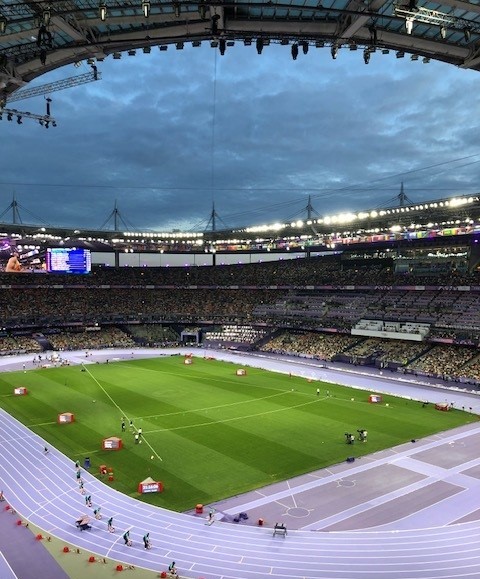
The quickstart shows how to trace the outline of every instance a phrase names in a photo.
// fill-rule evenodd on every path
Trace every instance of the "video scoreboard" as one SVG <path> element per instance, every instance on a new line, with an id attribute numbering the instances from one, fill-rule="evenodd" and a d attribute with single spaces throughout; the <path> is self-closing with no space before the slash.
<path id="1" fill-rule="evenodd" d="M 51 273 L 70 274 L 87 274 L 91 272 L 91 255 L 90 250 L 81 248 L 47 248 L 46 259 L 46 270 Z"/>

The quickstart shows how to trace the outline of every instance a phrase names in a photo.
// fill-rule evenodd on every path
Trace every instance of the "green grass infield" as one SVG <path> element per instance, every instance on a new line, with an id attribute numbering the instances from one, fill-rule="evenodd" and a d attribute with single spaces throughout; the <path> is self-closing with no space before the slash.
<path id="1" fill-rule="evenodd" d="M 420 402 L 383 395 L 381 403 L 369 403 L 369 392 L 248 367 L 245 376 L 237 376 L 239 365 L 194 357 L 191 364 L 186 364 L 182 355 L 164 358 L 86 365 L 83 370 L 78 366 L 3 373 L 0 377 L 0 405 L 54 447 L 82 465 L 86 456 L 91 462 L 90 472 L 100 477 L 99 466 L 105 465 L 113 470 L 114 480 L 106 483 L 128 495 L 180 512 L 191 509 L 198 503 L 206 504 L 343 461 L 349 456 L 357 457 L 478 420 L 477 416 L 453 409 L 447 412 L 436 411 L 433 404 L 425 406 Z M 142 495 L 138 494 L 138 483 L 149 477 L 164 484 L 163 493 Z M 356 434 L 358 429 L 368 430 L 368 442 L 346 445 L 345 432 Z M 122 438 L 123 449 L 116 451 L 102 449 L 102 440 L 113 436 Z M 72 412 L 75 422 L 59 425 L 58 414 Z M 27 396 L 14 395 L 14 388 L 27 387 Z M 134 433 L 142 428 L 141 443 L 135 443 Z M 126 422 L 126 432 L 121 429 L 122 416 Z"/>

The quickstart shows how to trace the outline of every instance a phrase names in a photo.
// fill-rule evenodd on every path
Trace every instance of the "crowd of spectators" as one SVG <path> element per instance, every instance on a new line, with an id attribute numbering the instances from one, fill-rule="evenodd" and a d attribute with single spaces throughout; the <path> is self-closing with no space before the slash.
<path id="1" fill-rule="evenodd" d="M 233 322 L 253 320 L 253 310 L 257 304 L 269 300 L 275 300 L 279 293 L 267 290 L 199 289 L 94 288 L 63 288 L 43 287 L 41 288 L 24 288 L 2 292 L 3 311 L 0 315 L 0 320 L 3 325 L 22 326 L 35 324 L 40 325 L 59 325 L 78 322 L 90 323 L 103 322 L 127 323 L 134 320 L 153 321 L 171 321 L 181 320 L 188 323 L 200 320 L 208 321 Z"/>
<path id="2" fill-rule="evenodd" d="M 323 258 L 297 259 L 254 264 L 208 267 L 158 268 L 98 268 L 90 275 L 80 277 L 31 274 L 0 274 L 2 305 L 0 324 L 10 332 L 16 328 L 32 328 L 32 332 L 50 328 L 60 328 L 48 338 L 54 349 L 89 349 L 111 347 L 132 347 L 136 344 L 159 346 L 179 344 L 182 326 L 201 328 L 204 339 L 253 344 L 269 332 L 282 331 L 260 348 L 264 351 L 306 356 L 329 361 L 341 354 L 354 363 L 368 359 L 368 363 L 396 364 L 408 371 L 447 377 L 461 375 L 477 381 L 480 365 L 474 358 L 475 351 L 457 344 L 478 346 L 480 342 L 480 292 L 452 289 L 448 286 L 480 285 L 480 274 L 452 270 L 438 275 L 434 268 L 422 277 L 413 273 L 395 274 L 392 259 L 344 259 L 338 255 Z M 387 322 L 431 324 L 427 343 L 351 336 L 349 331 L 362 318 Z M 36 340 L 9 334 L 0 339 L 0 353 L 41 351 L 41 346 Z M 67 327 L 74 325 L 100 327 L 98 331 L 71 332 Z M 452 340 L 457 346 L 434 345 L 431 341 Z M 425 289 L 413 289 L 423 283 L 429 286 Z M 262 324 L 266 329 L 252 331 Z"/>
<path id="3" fill-rule="evenodd" d="M 12 336 L 6 335 L 1 337 L 0 338 L 0 355 L 31 353 L 40 352 L 42 349 L 38 341 L 28 336 Z"/>
<path id="4" fill-rule="evenodd" d="M 284 331 L 274 337 L 265 344 L 260 347 L 261 351 L 279 354 L 284 354 L 309 357 L 322 360 L 329 361 L 358 341 L 357 337 L 339 334 L 325 334 L 309 332 L 301 333 L 293 333 L 289 331 Z"/>
<path id="5" fill-rule="evenodd" d="M 415 359 L 431 347 L 431 343 L 395 339 L 367 338 L 359 341 L 345 353 L 348 359 L 352 363 L 360 363 L 366 360 L 377 365 L 382 366 L 394 365 L 397 366 L 405 366 L 411 361 Z"/>
<path id="6" fill-rule="evenodd" d="M 147 285 L 179 287 L 200 286 L 208 287 L 243 286 L 270 286 L 274 285 L 302 287 L 314 285 L 337 286 L 353 285 L 366 286 L 389 286 L 408 285 L 449 286 L 480 285 L 480 274 L 476 272 L 469 273 L 465 271 L 453 270 L 447 272 L 440 270 L 436 274 L 434 268 L 428 275 L 416 274 L 414 269 L 403 273 L 395 273 L 395 264 L 392 258 L 348 259 L 338 255 L 271 261 L 261 263 L 222 265 L 219 254 L 217 266 L 147 267 L 143 268 L 127 267 L 118 268 L 96 267 L 90 275 L 82 276 L 81 280 L 72 280 L 72 276 L 31 274 L 27 273 L 18 274 L 0 273 L 0 284 L 44 285 L 59 284 L 69 285 L 80 284 L 87 286 L 114 285 L 119 286 L 143 286 Z"/>
<path id="7" fill-rule="evenodd" d="M 473 348 L 451 345 L 435 345 L 424 354 L 407 366 L 407 371 L 415 373 L 420 372 L 435 376 L 439 376 L 447 380 L 456 378 L 462 376 L 462 371 L 464 366 L 478 354 Z"/>
<path id="8" fill-rule="evenodd" d="M 133 339 L 123 331 L 117 328 L 109 328 L 107 329 L 100 329 L 97 331 L 65 332 L 49 335 L 49 341 L 51 346 L 55 351 L 100 349 L 109 348 L 130 348 L 136 345 Z"/>
<path id="9" fill-rule="evenodd" d="M 462 367 L 459 373 L 463 377 L 467 379 L 468 381 L 472 381 L 476 383 L 480 383 L 480 355 L 476 355 L 472 360 Z"/>

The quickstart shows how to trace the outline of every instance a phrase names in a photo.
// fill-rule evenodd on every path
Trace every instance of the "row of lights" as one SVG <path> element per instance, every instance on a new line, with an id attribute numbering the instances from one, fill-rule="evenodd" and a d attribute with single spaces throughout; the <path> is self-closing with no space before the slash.
<path id="1" fill-rule="evenodd" d="M 128 243 L 133 244 L 137 243 L 144 244 L 180 244 L 185 244 L 191 246 L 200 246 L 204 245 L 205 241 L 204 240 L 180 239 L 159 239 L 155 241 L 154 239 L 133 239 L 129 238 L 123 239 L 117 238 L 110 241 L 114 244 L 119 244 Z"/>
<path id="2" fill-rule="evenodd" d="M 221 55 L 225 54 L 227 47 L 233 47 L 236 43 L 232 40 L 228 40 L 222 38 L 210 41 L 211 48 L 219 48 Z M 291 55 L 293 60 L 296 60 L 299 54 L 299 49 L 302 49 L 303 54 L 308 54 L 309 44 L 306 40 L 298 42 L 294 42 L 291 47 Z M 377 51 L 374 47 L 366 47 L 363 52 L 363 56 L 365 64 L 369 64 L 371 54 Z M 258 54 L 262 54 L 263 47 L 269 44 L 270 40 L 257 39 L 256 44 Z M 331 48 L 331 55 L 333 59 L 337 58 L 339 50 L 341 46 L 334 44 Z M 183 50 L 185 45 L 183 41 L 175 42 L 175 46 L 177 50 Z M 113 52 L 113 59 L 120 60 L 122 57 L 122 52 Z M 396 51 L 396 58 L 400 59 L 405 57 L 405 51 Z M 146 46 L 141 49 L 145 55 L 151 53 L 151 46 Z M 168 45 L 159 45 L 158 47 L 161 52 L 166 52 L 168 49 Z M 126 53 L 130 56 L 136 56 L 136 49 L 129 49 Z M 192 47 L 200 47 L 202 43 L 198 40 L 193 40 Z M 419 60 L 419 55 L 414 53 L 410 55 L 411 60 L 415 61 Z M 352 44 L 348 47 L 350 51 L 354 51 L 358 49 L 357 44 Z M 430 57 L 423 57 L 422 62 L 427 65 L 430 61 Z M 245 38 L 244 43 L 247 47 L 252 44 L 251 40 Z M 380 51 L 385 55 L 390 53 L 390 49 L 385 48 Z M 289 45 L 289 40 L 285 39 L 280 42 L 281 45 Z M 323 41 L 320 45 L 324 46 Z"/>
<path id="3" fill-rule="evenodd" d="M 336 239 L 356 237 L 367 234 L 383 234 L 388 232 L 395 233 L 405 232 L 409 229 L 416 230 L 432 229 L 433 227 L 458 226 L 463 223 L 458 219 L 438 223 L 416 224 L 412 223 L 408 227 L 397 225 L 382 229 L 381 228 L 361 229 L 354 231 L 332 232 L 328 234 L 321 235 L 319 239 L 324 242 L 328 239 Z M 214 245 L 221 246 L 228 243 L 230 245 L 235 244 L 250 245 L 253 240 L 228 239 L 212 241 L 209 248 L 204 248 L 204 252 L 216 252 Z M 284 237 L 278 241 L 296 243 L 311 240 L 312 236 L 303 235 L 299 236 Z M 48 234 L 42 237 L 64 243 L 61 237 Z M 87 238 L 78 238 L 84 241 L 97 241 L 106 243 L 106 239 L 89 237 Z M 135 240 L 127 240 L 113 239 L 111 243 L 135 243 Z M 271 240 L 258 238 L 253 242 L 258 243 L 269 243 L 275 245 Z M 157 243 L 169 243 L 173 244 L 179 241 L 171 239 L 170 241 L 166 240 Z M 474 225 L 474 221 L 470 219 L 464 221 L 465 225 Z M 29 246 L 25 245 L 23 249 L 39 249 L 39 246 Z M 124 253 L 134 253 L 134 248 L 125 248 Z M 193 245 L 194 241 L 182 240 L 182 243 Z M 164 253 L 164 249 L 159 249 L 160 253 Z M 139 242 L 146 243 L 143 239 Z"/>
<path id="4" fill-rule="evenodd" d="M 15 114 L 12 112 L 7 112 L 6 117 L 7 121 L 12 122 L 15 115 L 17 124 L 23 124 L 23 118 L 22 114 Z M 51 120 L 39 118 L 38 121 L 40 125 L 48 129 L 51 123 L 52 128 L 57 126 L 57 125 L 55 120 Z M 3 120 L 3 112 L 0 111 L 0 121 Z"/>
<path id="5" fill-rule="evenodd" d="M 14 113 L 10 112 L 8 112 L 7 115 L 7 121 L 11 122 L 12 120 L 13 122 Z M 22 117 L 22 115 L 16 115 L 16 120 L 17 124 L 23 124 Z M 0 112 L 0 121 L 3 120 L 3 114 L 4 113 Z"/>
<path id="6" fill-rule="evenodd" d="M 303 221 L 299 220 L 288 224 L 284 223 L 276 223 L 269 225 L 258 226 L 244 229 L 246 233 L 252 233 L 266 231 L 278 231 L 286 227 L 299 228 L 305 225 L 320 224 L 328 225 L 338 223 L 338 224 L 352 222 L 356 220 L 371 219 L 384 216 L 417 211 L 424 211 L 439 208 L 455 208 L 472 203 L 480 199 L 477 197 L 459 197 L 443 201 L 413 205 L 415 206 L 400 207 L 389 209 L 355 213 L 343 213 L 331 216 L 327 216 L 323 219 Z"/>
<path id="7" fill-rule="evenodd" d="M 146 233 L 136 232 L 124 232 L 123 234 L 124 236 L 137 237 L 151 238 L 156 237 L 163 237 L 184 238 L 188 236 L 194 238 L 201 238 L 205 235 L 201 232 L 195 233 L 189 233 L 175 232 L 173 233 L 169 232 L 165 233 L 151 232 Z"/>

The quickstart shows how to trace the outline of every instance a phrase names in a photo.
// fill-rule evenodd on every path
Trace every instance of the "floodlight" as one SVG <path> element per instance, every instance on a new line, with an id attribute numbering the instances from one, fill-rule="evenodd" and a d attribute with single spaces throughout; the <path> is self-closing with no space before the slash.
<path id="1" fill-rule="evenodd" d="M 294 60 L 296 60 L 298 55 L 298 44 L 296 43 L 294 43 L 291 48 L 291 53 L 293 61 Z"/>
<path id="2" fill-rule="evenodd" d="M 50 22 L 51 18 L 51 10 L 50 6 L 47 6 L 44 10 L 42 14 L 42 19 L 45 26 L 48 26 Z"/>
<path id="3" fill-rule="evenodd" d="M 5 33 L 7 25 L 7 19 L 4 17 L 0 17 L 0 34 L 1 34 Z"/>
<path id="4" fill-rule="evenodd" d="M 262 38 L 257 38 L 256 43 L 257 54 L 261 55 L 263 50 L 264 44 L 264 42 Z"/>
<path id="5" fill-rule="evenodd" d="M 99 16 L 102 22 L 103 22 L 106 20 L 107 16 L 107 7 L 105 1 L 106 0 L 101 0 L 99 4 Z"/>
<path id="6" fill-rule="evenodd" d="M 151 5 L 149 0 L 142 0 L 142 11 L 145 18 L 148 18 L 150 13 Z"/>

